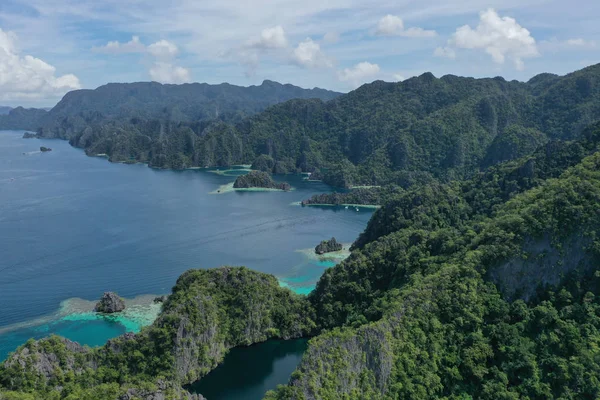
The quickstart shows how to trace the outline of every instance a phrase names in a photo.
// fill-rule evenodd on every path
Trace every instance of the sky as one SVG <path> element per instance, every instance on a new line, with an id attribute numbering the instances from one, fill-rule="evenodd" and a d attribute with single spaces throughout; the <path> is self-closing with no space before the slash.
<path id="1" fill-rule="evenodd" d="M 378 1 L 330 0 L 0 0 L 0 105 L 39 107 L 52 107 L 68 90 L 91 89 L 110 82 L 157 81 L 163 83 L 205 82 L 214 84 L 225 82 L 245 86 L 258 84 L 267 79 L 308 88 L 317 87 L 346 92 L 373 80 L 400 81 L 429 71 L 438 77 L 448 74 L 479 77 L 501 76 L 525 81 L 541 72 L 564 74 L 600 62 L 600 0 L 465 0 L 450 2 L 446 0 L 382 0 Z"/>

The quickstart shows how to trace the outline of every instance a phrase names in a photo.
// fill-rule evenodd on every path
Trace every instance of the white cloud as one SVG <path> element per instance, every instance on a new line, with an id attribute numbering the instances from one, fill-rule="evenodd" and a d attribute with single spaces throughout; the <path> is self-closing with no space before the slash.
<path id="1" fill-rule="evenodd" d="M 151 79 L 156 82 L 177 84 L 190 82 L 191 78 L 189 70 L 185 68 L 175 65 L 172 62 L 179 52 L 178 47 L 173 43 L 166 40 L 161 40 L 147 46 L 142 43 L 138 36 L 133 36 L 131 41 L 124 43 L 113 41 L 109 42 L 104 46 L 91 48 L 94 51 L 106 54 L 121 54 L 134 53 L 147 54 L 155 59 L 148 72 Z"/>
<path id="2" fill-rule="evenodd" d="M 161 40 L 147 46 L 140 41 L 139 36 L 133 36 L 129 42 L 123 43 L 116 41 L 109 41 L 106 45 L 92 48 L 91 50 L 99 53 L 110 54 L 147 53 L 157 58 L 171 58 L 177 55 L 179 51 L 178 47 L 173 43 L 166 40 Z"/>
<path id="3" fill-rule="evenodd" d="M 262 31 L 260 37 L 256 39 L 250 41 L 247 47 L 258 49 L 279 49 L 287 47 L 287 38 L 284 30 L 282 26 L 279 25 L 274 27 L 265 29 Z"/>
<path id="4" fill-rule="evenodd" d="M 507 58 L 513 61 L 517 69 L 523 69 L 524 66 L 523 59 L 539 56 L 539 52 L 535 40 L 529 31 L 517 23 L 515 19 L 508 17 L 500 17 L 494 9 L 489 9 L 480 13 L 480 21 L 477 27 L 474 29 L 467 25 L 458 28 L 449 41 L 447 48 L 455 48 L 479 50 L 483 50 L 492 57 L 493 61 L 499 64 L 503 64 Z M 444 50 L 447 55 L 452 53 L 448 50 Z M 443 54 L 443 52 L 436 49 L 439 54 Z"/>
<path id="5" fill-rule="evenodd" d="M 333 63 L 322 51 L 319 44 L 315 42 L 310 38 L 307 38 L 294 49 L 292 53 L 292 59 L 294 63 L 300 66 L 309 68 L 332 67 Z"/>
<path id="6" fill-rule="evenodd" d="M 323 42 L 327 44 L 334 44 L 340 41 L 340 37 L 339 33 L 335 32 L 327 32 L 323 37 Z"/>
<path id="7" fill-rule="evenodd" d="M 380 69 L 379 65 L 366 62 L 360 62 L 351 68 L 347 68 L 342 71 L 338 71 L 338 77 L 340 81 L 347 82 L 351 83 L 354 87 L 358 87 L 361 84 L 371 79 L 372 79 L 380 73 Z"/>
<path id="8" fill-rule="evenodd" d="M 403 20 L 400 17 L 389 14 L 379 20 L 375 34 L 381 36 L 399 36 L 416 38 L 417 37 L 433 37 L 437 35 L 436 31 L 432 30 L 428 30 L 418 27 L 410 27 L 405 29 Z"/>
<path id="9" fill-rule="evenodd" d="M 22 56 L 19 52 L 16 45 L 17 38 L 14 33 L 3 31 L 0 27 L 0 98 L 4 100 L 25 99 L 42 99 L 62 96 L 67 92 L 81 87 L 79 80 L 75 75 L 71 74 L 56 76 L 56 68 L 40 59 L 29 55 Z"/>
<path id="10" fill-rule="evenodd" d="M 403 21 L 400 17 L 388 14 L 379 21 L 377 29 L 375 34 L 382 35 L 395 35 L 404 30 L 404 25 Z"/>
<path id="11" fill-rule="evenodd" d="M 393 80 L 400 82 L 405 80 L 405 76 L 401 74 L 397 73 L 399 74 L 393 74 Z"/>
<path id="12" fill-rule="evenodd" d="M 190 73 L 188 69 L 165 62 L 158 61 L 149 69 L 149 74 L 152 80 L 162 83 L 175 84 L 179 84 L 191 82 Z"/>
<path id="13" fill-rule="evenodd" d="M 179 53 L 178 47 L 174 44 L 166 40 L 161 40 L 148 46 L 147 50 L 149 54 L 157 58 L 161 58 L 162 59 L 175 57 Z"/>
<path id="14" fill-rule="evenodd" d="M 456 54 L 455 50 L 449 47 L 437 47 L 434 51 L 434 55 L 438 57 L 443 57 L 447 58 L 454 59 L 456 58 Z"/>
<path id="15" fill-rule="evenodd" d="M 125 43 L 121 43 L 118 41 L 109 41 L 106 45 L 92 48 L 92 51 L 100 53 L 111 54 L 143 53 L 146 51 L 146 46 L 139 41 L 139 36 L 133 36 L 131 40 Z"/>

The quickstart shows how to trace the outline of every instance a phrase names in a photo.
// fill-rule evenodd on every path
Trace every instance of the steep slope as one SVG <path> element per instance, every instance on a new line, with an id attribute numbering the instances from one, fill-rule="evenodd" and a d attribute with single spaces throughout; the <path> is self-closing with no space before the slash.
<path id="1" fill-rule="evenodd" d="M 26 109 L 22 107 L 18 107 L 13 109 L 8 110 L 6 114 L 0 114 L 0 130 L 30 130 L 35 131 L 38 127 L 40 122 L 48 112 L 46 110 L 33 108 Z"/>
<path id="2" fill-rule="evenodd" d="M 600 340 L 600 248 L 597 238 L 600 219 L 600 151 L 567 169 L 559 178 L 550 178 L 531 189 L 516 195 L 493 211 L 491 216 L 469 222 L 460 217 L 459 224 L 449 220 L 437 224 L 403 228 L 379 238 L 324 275 L 310 301 L 315 303 L 319 324 L 348 327 L 327 332 L 311 340 L 308 351 L 289 385 L 267 395 L 267 399 L 341 399 L 364 398 L 380 399 L 475 398 L 483 399 L 554 398 L 594 398 L 600 395 L 600 352 L 597 345 Z M 354 293 L 354 301 L 339 296 L 343 291 L 330 290 L 342 286 Z M 370 300 L 365 294 L 384 282 L 388 285 Z M 459 215 L 466 202 L 446 205 Z M 372 271 L 356 275 L 362 269 Z"/>
<path id="3" fill-rule="evenodd" d="M 475 171 L 529 154 L 540 145 L 552 140 L 577 138 L 585 126 L 600 119 L 600 64 L 562 77 L 547 74 L 532 78 L 529 82 L 506 81 L 502 78 L 473 79 L 447 75 L 438 79 L 429 73 L 398 83 L 374 82 L 326 102 L 319 99 L 295 99 L 275 105 L 258 114 L 242 120 L 249 112 L 240 112 L 234 117 L 222 111 L 217 122 L 212 100 L 207 100 L 206 106 L 190 110 L 177 103 L 161 108 L 153 103 L 143 105 L 153 111 L 151 119 L 145 111 L 127 114 L 130 118 L 119 117 L 119 110 L 142 109 L 136 101 L 131 105 L 115 99 L 118 106 L 107 121 L 105 113 L 111 112 L 92 103 L 74 118 L 68 106 L 79 93 L 70 94 L 49 115 L 63 115 L 60 126 L 42 129 L 42 135 L 71 138 L 72 145 L 84 148 L 90 154 L 105 153 L 114 161 L 143 161 L 160 168 L 183 168 L 193 166 L 218 166 L 241 163 L 254 164 L 274 173 L 318 172 L 326 182 L 338 186 L 395 184 L 405 187 L 435 178 L 447 181 L 471 176 Z"/>
<path id="4" fill-rule="evenodd" d="M 119 396 L 101 393 L 125 393 L 132 388 L 154 390 L 161 385 L 181 394 L 172 398 L 187 398 L 180 385 L 191 383 L 205 375 L 219 363 L 230 348 L 237 346 L 245 346 L 272 338 L 290 339 L 308 335 L 315 329 L 312 311 L 306 299 L 280 287 L 275 277 L 241 268 L 223 267 L 211 270 L 190 270 L 182 275 L 164 305 L 161 314 L 154 324 L 136 335 L 128 334 L 112 340 L 100 348 L 91 350 L 60 338 L 54 337 L 36 342 L 30 341 L 10 356 L 0 367 L 0 398 L 2 398 L 2 389 L 33 393 L 38 398 L 72 399 L 71 394 L 81 392 L 94 394 L 99 399 L 114 399 Z M 108 383 L 112 391 L 105 390 Z"/>
<path id="5" fill-rule="evenodd" d="M 69 139 L 76 133 L 93 123 L 106 123 L 110 121 L 124 122 L 153 119 L 175 123 L 210 120 L 237 121 L 247 116 L 255 114 L 272 105 L 295 98 L 318 98 L 329 101 L 340 93 L 319 89 L 304 89 L 288 84 L 284 85 L 270 81 L 265 81 L 259 86 L 242 87 L 228 84 L 213 85 L 196 83 L 179 85 L 164 85 L 156 82 L 118 83 L 107 84 L 94 90 L 80 90 L 69 92 L 39 123 L 41 136 Z"/>

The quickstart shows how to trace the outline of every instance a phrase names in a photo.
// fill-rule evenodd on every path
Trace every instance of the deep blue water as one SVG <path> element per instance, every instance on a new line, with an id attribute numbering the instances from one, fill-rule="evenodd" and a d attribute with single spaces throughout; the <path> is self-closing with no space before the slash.
<path id="1" fill-rule="evenodd" d="M 321 208 L 290 205 L 314 194 L 330 191 L 330 187 L 321 183 L 304 181 L 298 176 L 276 177 L 290 183 L 296 190 L 289 192 L 235 192 L 215 195 L 208 193 L 234 180 L 235 176 L 224 176 L 201 170 L 171 171 L 151 169 L 144 165 L 113 164 L 102 158 L 88 156 L 61 140 L 21 139 L 22 132 L 0 132 L 0 356 L 0 360 L 30 337 L 41 337 L 54 332 L 91 345 L 100 345 L 108 339 L 124 332 L 126 327 L 114 321 L 93 320 L 55 321 L 37 326 L 2 331 L 3 327 L 24 323 L 56 312 L 63 301 L 73 298 L 98 299 L 104 291 L 112 290 L 129 299 L 138 295 L 168 293 L 179 275 L 189 268 L 209 268 L 224 265 L 240 265 L 276 275 L 298 292 L 307 292 L 325 269 L 335 263 L 312 261 L 296 250 L 309 248 L 332 236 L 345 243 L 352 242 L 365 227 L 372 211 L 325 207 Z M 42 145 L 54 149 L 48 153 L 37 152 Z"/>
<path id="2" fill-rule="evenodd" d="M 255 400 L 262 399 L 266 391 L 274 389 L 279 384 L 287 383 L 292 373 L 298 365 L 307 346 L 307 339 L 299 339 L 285 341 L 273 340 L 247 347 L 232 349 L 222 364 L 199 381 L 187 388 L 192 392 L 201 394 L 210 400 Z"/>

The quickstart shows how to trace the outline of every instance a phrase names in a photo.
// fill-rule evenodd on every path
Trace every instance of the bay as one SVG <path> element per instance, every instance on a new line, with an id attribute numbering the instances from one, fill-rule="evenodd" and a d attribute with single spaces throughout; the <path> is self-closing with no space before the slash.
<path id="1" fill-rule="evenodd" d="M 276 180 L 289 182 L 295 190 L 288 192 L 237 191 L 216 193 L 219 189 L 231 184 L 244 169 L 198 170 L 173 171 L 153 169 L 141 164 L 129 165 L 111 163 L 100 157 L 89 157 L 65 141 L 44 139 L 22 139 L 22 131 L 2 131 L 0 135 L 0 350 L 0 361 L 30 337 L 39 338 L 55 333 L 91 346 L 101 345 L 111 338 L 151 323 L 161 307 L 151 302 L 155 295 L 168 294 L 180 274 L 191 268 L 211 268 L 223 265 L 244 266 L 277 276 L 282 284 L 299 293 L 309 293 L 324 270 L 336 264 L 344 256 L 322 259 L 312 256 L 311 249 L 322 240 L 333 236 L 348 246 L 366 226 L 373 210 L 336 207 L 300 207 L 298 202 L 315 194 L 329 192 L 332 188 L 322 183 L 304 181 L 301 176 L 275 176 Z M 129 313 L 119 317 L 103 317 L 91 312 L 94 303 L 105 291 L 114 291 L 128 300 Z M 52 152 L 40 153 L 39 146 L 52 147 Z"/>

